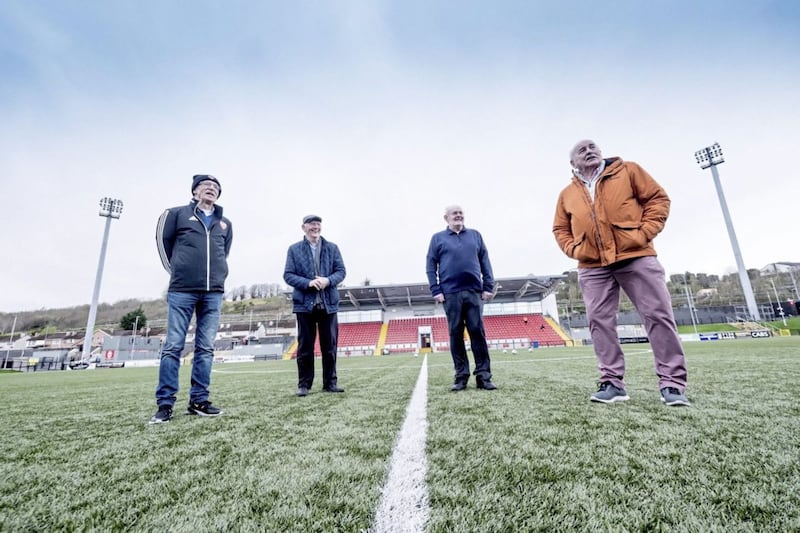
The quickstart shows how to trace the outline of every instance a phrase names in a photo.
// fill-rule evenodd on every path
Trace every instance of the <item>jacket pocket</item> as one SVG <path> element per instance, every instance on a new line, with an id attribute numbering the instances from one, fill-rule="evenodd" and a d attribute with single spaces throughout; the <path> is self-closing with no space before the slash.
<path id="1" fill-rule="evenodd" d="M 645 235 L 638 226 L 632 227 L 626 227 L 614 225 L 614 234 L 617 250 L 617 254 L 642 250 L 647 246 L 648 241 Z"/>
<path id="2" fill-rule="evenodd" d="M 579 235 L 575 242 L 571 247 L 570 253 L 570 257 L 581 262 L 595 262 L 599 260 L 599 253 L 591 239 L 587 238 L 587 235 L 584 233 Z"/>
<path id="3" fill-rule="evenodd" d="M 574 259 L 575 257 L 576 249 L 582 244 L 585 238 L 585 234 L 576 235 L 574 240 L 569 246 L 565 252 L 566 252 L 568 256 Z"/>
<path id="4" fill-rule="evenodd" d="M 292 300 L 293 304 L 301 306 L 305 304 L 305 296 L 300 290 L 296 289 L 294 291 L 293 289 Z"/>

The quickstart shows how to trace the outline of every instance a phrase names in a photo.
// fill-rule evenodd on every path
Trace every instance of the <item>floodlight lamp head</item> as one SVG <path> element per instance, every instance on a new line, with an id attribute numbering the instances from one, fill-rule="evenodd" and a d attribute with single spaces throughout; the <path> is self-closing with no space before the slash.
<path id="1" fill-rule="evenodd" d="M 100 200 L 100 208 L 99 215 L 101 216 L 113 218 L 117 219 L 120 218 L 123 206 L 123 202 L 120 200 L 105 197 Z"/>
<path id="2" fill-rule="evenodd" d="M 699 151 L 695 152 L 695 157 L 698 164 L 704 169 L 717 165 L 725 161 L 719 143 L 714 143 L 714 144 Z"/>
<path id="3" fill-rule="evenodd" d="M 120 200 L 114 200 L 112 204 L 111 217 L 116 219 L 120 218 L 123 208 L 123 202 Z"/>
<path id="4" fill-rule="evenodd" d="M 105 197 L 100 200 L 99 206 L 100 204 L 100 210 L 99 215 L 107 217 L 110 215 L 111 203 L 111 198 Z"/>

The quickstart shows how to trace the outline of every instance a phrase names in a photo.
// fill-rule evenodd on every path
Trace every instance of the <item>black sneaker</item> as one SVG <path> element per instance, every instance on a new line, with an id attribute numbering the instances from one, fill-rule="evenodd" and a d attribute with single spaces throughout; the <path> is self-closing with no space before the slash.
<path id="1" fill-rule="evenodd" d="M 661 400 L 668 406 L 689 406 L 691 405 L 683 392 L 674 387 L 666 387 L 661 389 Z"/>
<path id="2" fill-rule="evenodd" d="M 167 423 L 172 419 L 173 413 L 172 407 L 167 405 L 162 405 L 164 406 L 159 406 L 158 410 L 152 417 L 149 422 L 150 424 Z"/>
<path id="3" fill-rule="evenodd" d="M 224 412 L 220 409 L 213 406 L 210 401 L 203 401 L 205 402 L 190 403 L 188 407 L 187 414 L 205 416 L 209 417 L 218 416 Z"/>
<path id="4" fill-rule="evenodd" d="M 487 390 L 496 390 L 497 386 L 490 380 L 478 380 L 476 385 L 478 389 Z"/>
<path id="5" fill-rule="evenodd" d="M 610 381 L 604 381 L 598 386 L 598 391 L 590 396 L 590 401 L 604 403 L 608 404 L 609 403 L 628 401 L 630 398 L 624 388 L 615 387 Z"/>

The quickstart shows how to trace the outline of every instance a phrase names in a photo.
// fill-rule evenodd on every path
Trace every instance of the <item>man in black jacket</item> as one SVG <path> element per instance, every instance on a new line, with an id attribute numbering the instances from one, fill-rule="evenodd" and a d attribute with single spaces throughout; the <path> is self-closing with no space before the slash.
<path id="1" fill-rule="evenodd" d="M 302 229 L 306 237 L 288 248 L 284 279 L 293 289 L 293 310 L 296 314 L 298 333 L 297 363 L 298 371 L 298 383 L 297 396 L 307 396 L 314 380 L 314 348 L 318 329 L 322 354 L 323 390 L 327 392 L 340 393 L 345 391 L 338 384 L 336 369 L 338 330 L 338 321 L 337 317 L 339 298 L 337 287 L 345 278 L 346 270 L 337 245 L 321 237 L 321 218 L 316 215 L 308 215 L 303 218 Z"/>
<path id="2" fill-rule="evenodd" d="M 223 412 L 208 400 L 214 344 L 219 324 L 225 280 L 228 273 L 227 259 L 232 241 L 232 223 L 224 216 L 222 207 L 215 204 L 221 193 L 220 181 L 212 175 L 194 175 L 191 189 L 193 198 L 189 205 L 167 209 L 158 220 L 156 238 L 159 254 L 164 267 L 171 276 L 167 295 L 168 311 L 166 340 L 162 348 L 156 397 L 158 408 L 150 423 L 163 423 L 171 420 L 176 399 L 181 355 L 192 316 L 196 314 L 196 329 L 189 398 L 188 414 L 204 416 L 217 416 Z"/>

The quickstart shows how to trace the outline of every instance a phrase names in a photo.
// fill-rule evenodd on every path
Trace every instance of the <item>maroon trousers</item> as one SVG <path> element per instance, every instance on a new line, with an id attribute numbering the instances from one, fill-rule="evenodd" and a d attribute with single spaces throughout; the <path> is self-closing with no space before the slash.
<path id="1" fill-rule="evenodd" d="M 687 383 L 687 373 L 684 352 L 678 335 L 671 304 L 671 299 L 666 286 L 663 268 L 655 256 L 647 256 L 602 268 L 579 268 L 578 277 L 586 306 L 591 336 L 598 362 L 601 382 L 610 381 L 614 386 L 624 388 L 625 360 L 617 332 L 617 315 L 619 307 L 619 291 L 621 287 L 633 303 L 642 319 L 653 351 L 659 389 L 666 387 L 676 387 L 683 392 Z"/>

